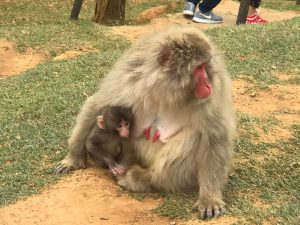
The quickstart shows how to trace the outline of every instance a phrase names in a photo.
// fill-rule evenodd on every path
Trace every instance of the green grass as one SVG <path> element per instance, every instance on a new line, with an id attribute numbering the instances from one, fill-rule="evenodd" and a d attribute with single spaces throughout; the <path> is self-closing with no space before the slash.
<path id="1" fill-rule="evenodd" d="M 53 174 L 53 166 L 67 154 L 67 141 L 71 127 L 80 107 L 87 97 L 96 90 L 101 79 L 111 68 L 113 64 L 128 46 L 129 42 L 123 38 L 109 35 L 109 27 L 95 25 L 90 21 L 95 3 L 86 1 L 78 22 L 69 22 L 68 18 L 72 1 L 49 1 L 35 0 L 1 3 L 0 14 L 0 39 L 4 38 L 15 42 L 20 50 L 32 47 L 43 52 L 49 52 L 51 58 L 67 50 L 87 45 L 100 50 L 98 53 L 91 53 L 72 59 L 61 61 L 49 61 L 17 76 L 0 80 L 0 206 L 6 205 L 22 197 L 36 193 L 45 185 L 57 180 L 60 176 Z M 291 138 L 273 143 L 256 142 L 252 141 L 258 135 L 252 127 L 259 126 L 264 132 L 272 134 L 272 129 L 281 125 L 283 121 L 278 121 L 273 114 L 267 114 L 262 117 L 238 113 L 238 135 L 235 141 L 235 167 L 225 191 L 225 198 L 229 215 L 243 218 L 241 224 L 260 224 L 271 219 L 274 224 L 296 224 L 300 208 L 299 168 L 300 124 L 294 124 L 289 129 L 293 134 Z M 300 18 L 296 18 L 288 21 L 267 24 L 263 26 L 246 26 L 230 27 L 207 30 L 206 32 L 224 52 L 229 70 L 235 80 L 242 76 L 253 80 L 257 86 L 267 88 L 271 84 L 287 85 L 292 84 L 299 85 L 300 76 L 299 72 L 300 60 L 298 39 Z M 173 194 L 160 193 L 164 201 L 154 212 L 172 218 L 191 218 L 197 215 L 190 210 L 196 198 L 195 194 Z M 151 6 L 161 5 L 163 1 L 150 1 L 135 8 L 129 8 L 129 19 Z M 287 81 L 280 81 L 273 77 L 274 72 L 290 73 L 294 75 Z M 276 148 L 282 153 L 278 156 L 268 155 L 270 150 Z M 269 207 L 260 208 L 255 205 L 258 200 Z M 256 155 L 267 156 L 261 161 L 255 159 Z M 298 112 L 285 111 L 278 114 L 291 113 L 299 116 Z M 135 195 L 141 201 L 146 195 Z"/>
<path id="2" fill-rule="evenodd" d="M 228 69 L 234 78 L 245 75 L 250 76 L 256 80 L 257 80 L 260 87 L 264 87 L 269 84 L 280 83 L 280 82 L 277 78 L 273 76 L 273 72 L 290 72 L 296 75 L 295 81 L 299 80 L 300 74 L 299 70 L 300 64 L 300 50 L 298 34 L 300 31 L 300 17 L 297 17 L 288 22 L 281 22 L 265 24 L 264 26 L 255 26 L 241 25 L 238 27 L 227 27 L 225 28 L 208 30 L 207 33 L 213 38 L 220 48 L 224 50 L 226 58 L 228 62 Z"/>
<path id="3" fill-rule="evenodd" d="M 261 6 L 264 7 L 273 9 L 278 10 L 300 10 L 300 5 L 296 5 L 296 0 L 262 0 L 262 2 Z"/>
<path id="4" fill-rule="evenodd" d="M 260 7 L 273 9 L 276 10 L 280 11 L 289 10 L 300 10 L 300 6 L 298 5 L 296 5 L 296 0 L 262 0 L 261 3 Z M 239 0 L 234 0 L 237 1 Z"/>

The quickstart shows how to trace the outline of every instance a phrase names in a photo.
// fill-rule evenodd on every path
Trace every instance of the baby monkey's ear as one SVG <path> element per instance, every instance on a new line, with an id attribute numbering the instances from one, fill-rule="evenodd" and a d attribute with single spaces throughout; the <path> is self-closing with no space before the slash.
<path id="1" fill-rule="evenodd" d="M 164 46 L 162 46 L 162 48 L 158 56 L 157 55 L 157 60 L 159 64 L 163 66 L 163 64 L 164 66 L 169 59 L 171 54 L 171 52 L 172 50 L 170 46 L 166 45 Z"/>
<path id="2" fill-rule="evenodd" d="M 97 116 L 97 124 L 100 129 L 105 129 L 104 118 L 101 114 L 100 116 Z"/>

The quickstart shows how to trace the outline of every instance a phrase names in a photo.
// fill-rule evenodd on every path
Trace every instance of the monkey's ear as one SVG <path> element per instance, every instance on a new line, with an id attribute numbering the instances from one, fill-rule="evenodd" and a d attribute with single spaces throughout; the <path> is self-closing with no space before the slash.
<path id="1" fill-rule="evenodd" d="M 100 116 L 97 116 L 97 124 L 100 129 L 105 129 L 104 118 L 101 114 Z"/>
<path id="2" fill-rule="evenodd" d="M 164 46 L 162 46 L 162 48 L 158 56 L 157 55 L 157 60 L 160 65 L 166 65 L 164 64 L 168 61 L 171 54 L 171 49 L 172 51 L 171 47 L 170 47 L 166 45 Z"/>

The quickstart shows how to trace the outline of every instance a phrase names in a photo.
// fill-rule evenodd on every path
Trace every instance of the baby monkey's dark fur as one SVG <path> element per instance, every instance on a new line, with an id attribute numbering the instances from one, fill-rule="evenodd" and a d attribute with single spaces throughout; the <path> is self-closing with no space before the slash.
<path id="1" fill-rule="evenodd" d="M 130 125 L 132 118 L 132 113 L 130 108 L 115 106 L 117 107 L 105 107 L 95 121 L 95 125 L 87 139 L 86 144 L 86 148 L 89 158 L 95 162 L 99 166 L 104 167 L 108 167 L 111 172 L 115 175 L 122 174 L 125 172 L 125 168 L 118 164 L 122 154 L 121 138 L 127 138 L 128 136 L 124 136 L 120 133 L 120 129 L 128 129 L 128 135 L 130 134 Z"/>

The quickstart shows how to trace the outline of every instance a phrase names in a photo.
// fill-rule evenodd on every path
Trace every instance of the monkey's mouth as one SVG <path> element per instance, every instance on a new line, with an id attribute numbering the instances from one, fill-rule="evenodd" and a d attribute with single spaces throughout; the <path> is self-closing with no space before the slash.
<path id="1" fill-rule="evenodd" d="M 121 135 L 121 137 L 126 138 L 128 138 L 129 134 L 129 132 L 123 132 L 119 135 Z"/>

